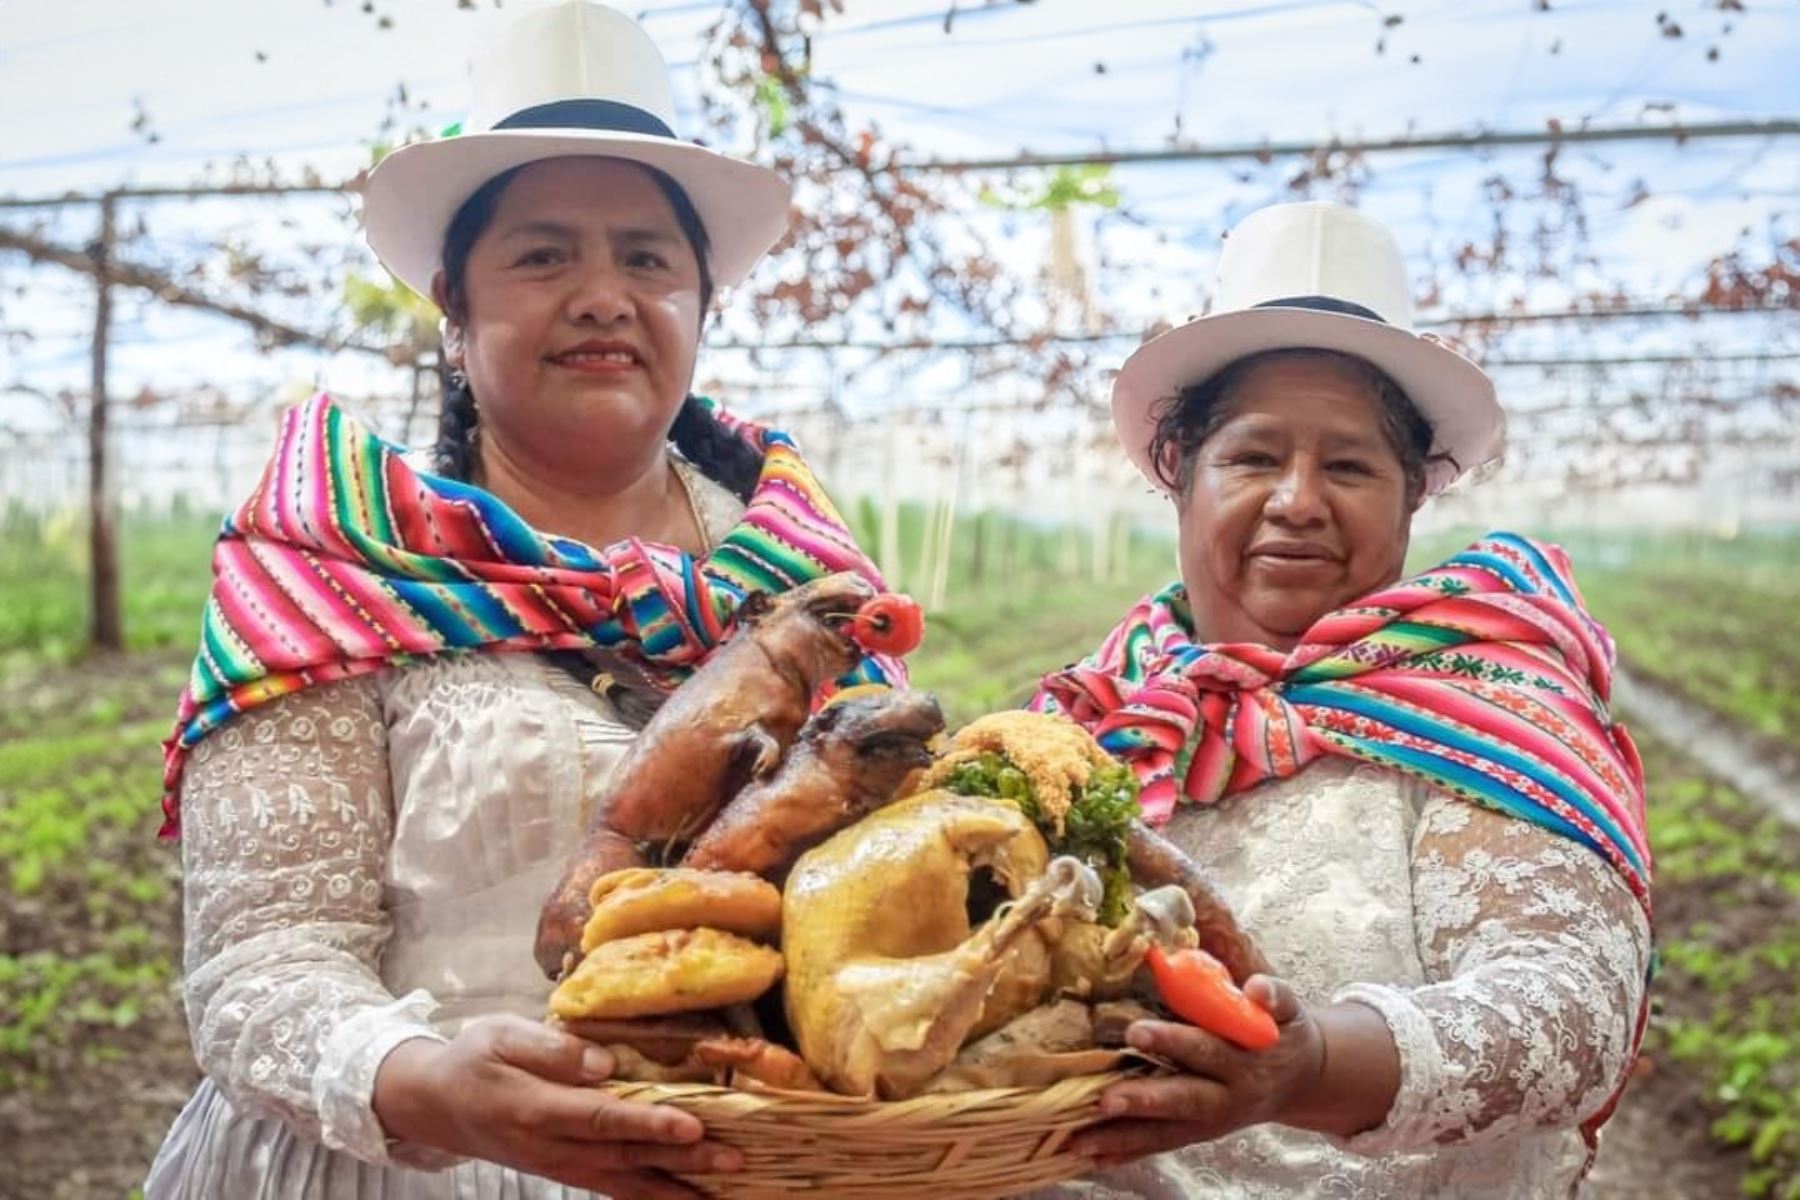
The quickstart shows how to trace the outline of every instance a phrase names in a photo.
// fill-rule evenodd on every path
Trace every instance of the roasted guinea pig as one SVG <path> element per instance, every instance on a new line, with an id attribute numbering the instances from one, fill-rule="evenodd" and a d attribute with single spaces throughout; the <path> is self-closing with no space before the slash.
<path id="1" fill-rule="evenodd" d="M 688 848 L 683 865 L 716 870 L 747 871 L 772 876 L 785 869 L 797 854 L 890 801 L 911 774 L 932 762 L 927 743 L 943 731 L 944 719 L 935 698 L 924 692 L 885 689 L 830 704 L 806 722 L 775 775 L 746 785 Z"/>
<path id="2" fill-rule="evenodd" d="M 808 715 L 814 693 L 822 683 L 848 672 L 862 655 L 844 627 L 875 593 L 871 584 L 852 573 L 838 573 L 777 596 L 755 593 L 738 608 L 733 635 L 657 711 L 616 765 L 583 838 L 542 910 L 534 950 L 537 963 L 553 979 L 566 971 L 589 913 L 588 893 L 596 879 L 614 870 L 647 864 L 643 844 L 664 845 L 692 838 L 706 827 L 728 798 L 744 781 L 770 778 Z"/>
<path id="3" fill-rule="evenodd" d="M 802 1058 L 836 1092 L 896 1099 L 914 1094 L 949 1063 L 980 1022 L 1009 1019 L 1043 1001 L 1050 983 L 1042 926 L 1047 921 L 1092 919 L 1101 887 L 1092 870 L 1072 858 L 1045 865 L 1044 839 L 1017 808 L 985 799 L 930 791 L 889 805 L 801 856 L 789 876 L 784 893 L 783 953 L 787 963 L 786 1009 Z M 971 873 L 984 867 L 1015 899 L 972 933 L 968 911 Z M 1023 987 L 1005 987 L 1008 968 L 1020 969 L 1015 949 L 1036 944 L 1036 953 L 1024 957 L 1025 973 L 1037 976 Z M 995 996 L 1005 996 L 1012 1012 L 992 1012 Z"/>

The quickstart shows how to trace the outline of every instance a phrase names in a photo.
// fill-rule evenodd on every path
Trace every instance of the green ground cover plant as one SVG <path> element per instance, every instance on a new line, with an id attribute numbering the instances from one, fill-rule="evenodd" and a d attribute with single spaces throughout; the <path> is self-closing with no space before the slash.
<path id="1" fill-rule="evenodd" d="M 16 508 L 0 513 L 0 621 L 0 660 L 67 663 L 82 655 L 88 622 L 86 526 L 71 516 L 41 517 Z M 121 522 L 119 533 L 123 617 L 128 649 L 148 649 L 186 645 L 196 637 L 201 607 L 210 584 L 209 549 L 218 529 L 218 518 L 178 512 L 129 516 Z"/>
<path id="2" fill-rule="evenodd" d="M 1731 788 L 1698 775 L 1670 746 L 1644 739 L 1640 744 L 1650 785 L 1650 827 L 1657 864 L 1656 894 L 1662 969 L 1654 987 L 1659 1011 L 1646 1042 L 1647 1051 L 1689 1068 L 1700 1081 L 1713 1136 L 1748 1153 L 1739 1183 L 1745 1196 L 1800 1200 L 1800 960 L 1800 835 Z"/>

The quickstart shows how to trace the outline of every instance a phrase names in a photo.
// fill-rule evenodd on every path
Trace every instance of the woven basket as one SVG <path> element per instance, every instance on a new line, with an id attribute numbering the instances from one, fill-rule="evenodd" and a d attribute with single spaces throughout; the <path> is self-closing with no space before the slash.
<path id="1" fill-rule="evenodd" d="M 1084 1174 L 1092 1164 L 1064 1149 L 1071 1133 L 1098 1120 L 1098 1093 L 1126 1076 L 1123 1072 L 1075 1077 L 1043 1088 L 1012 1088 L 928 1095 L 893 1103 L 816 1093 L 738 1090 L 704 1085 L 613 1083 L 606 1088 L 622 1098 L 668 1105 L 692 1113 L 705 1124 L 709 1138 L 741 1150 L 746 1163 L 741 1171 L 726 1175 L 684 1175 L 684 1182 L 723 1200 L 789 1200 L 795 1193 L 848 1198 L 928 1197 L 932 1200 L 977 1200 L 1014 1195 Z"/>

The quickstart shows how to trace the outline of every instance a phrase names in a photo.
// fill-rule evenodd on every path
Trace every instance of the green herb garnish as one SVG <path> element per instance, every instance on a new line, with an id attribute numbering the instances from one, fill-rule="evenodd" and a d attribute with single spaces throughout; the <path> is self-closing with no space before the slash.
<path id="1" fill-rule="evenodd" d="M 956 765 L 945 784 L 946 789 L 959 794 L 1004 799 L 1014 803 L 1042 830 L 1054 853 L 1078 856 L 1099 872 L 1105 888 L 1098 920 L 1104 925 L 1114 926 L 1127 915 L 1132 883 L 1126 859 L 1126 838 L 1130 823 L 1140 815 L 1138 780 L 1129 768 L 1116 764 L 1096 767 L 1071 804 L 1060 833 L 1037 800 L 1024 773 L 998 754 L 988 752 Z"/>

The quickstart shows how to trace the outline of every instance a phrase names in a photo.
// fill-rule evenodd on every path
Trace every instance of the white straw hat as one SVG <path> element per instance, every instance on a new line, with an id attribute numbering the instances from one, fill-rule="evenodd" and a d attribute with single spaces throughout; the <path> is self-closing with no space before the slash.
<path id="1" fill-rule="evenodd" d="M 1413 333 L 1410 291 L 1398 245 L 1388 229 L 1355 210 L 1321 201 L 1270 206 L 1248 215 L 1227 236 L 1219 262 L 1217 291 L 1210 313 L 1145 343 L 1126 360 L 1113 385 L 1112 408 L 1115 428 L 1134 465 L 1160 487 L 1149 453 L 1159 404 L 1247 355 L 1283 348 L 1317 348 L 1353 355 L 1382 370 L 1402 389 L 1435 431 L 1432 454 L 1452 457 L 1427 466 L 1426 493 L 1439 492 L 1463 472 L 1493 460 L 1504 444 L 1505 420 L 1491 379 L 1475 364 L 1436 339 Z"/>
<path id="2" fill-rule="evenodd" d="M 709 237 L 711 275 L 720 286 L 738 283 L 786 230 L 790 187 L 778 173 L 679 139 L 673 129 L 674 108 L 666 63 L 652 39 L 635 20 L 594 0 L 566 0 L 518 18 L 474 71 L 472 105 L 460 135 L 405 146 L 388 155 L 372 171 L 364 187 L 363 216 L 369 244 L 393 274 L 427 297 L 450 222 L 461 204 L 486 181 L 510 169 L 539 160 L 567 156 L 615 157 L 641 163 L 671 177 L 690 198 Z"/>

